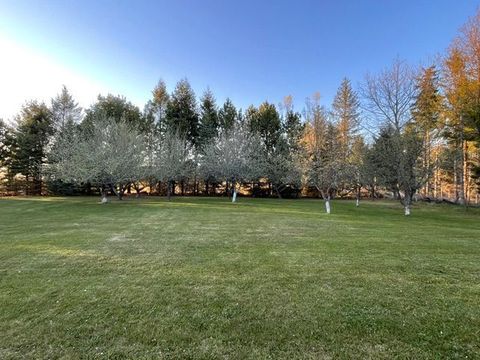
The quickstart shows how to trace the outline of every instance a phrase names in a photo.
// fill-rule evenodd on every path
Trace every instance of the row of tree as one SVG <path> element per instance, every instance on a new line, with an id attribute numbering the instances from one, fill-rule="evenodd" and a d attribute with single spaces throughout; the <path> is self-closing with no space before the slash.
<path id="1" fill-rule="evenodd" d="M 169 197 L 178 190 L 183 194 L 230 194 L 235 202 L 238 189 L 258 197 L 264 195 L 291 196 L 317 194 L 325 199 L 326 211 L 330 213 L 330 199 L 338 195 L 359 198 L 368 192 L 372 198 L 387 194 L 402 201 L 407 216 L 416 193 L 427 199 L 447 198 L 464 205 L 479 195 L 474 181 L 480 176 L 478 144 L 480 140 L 480 14 L 469 20 L 440 63 L 417 70 L 398 59 L 388 68 L 377 74 L 369 74 L 356 92 L 348 79 L 343 79 L 330 109 L 322 105 L 318 93 L 307 99 L 303 113 L 295 112 L 291 95 L 278 106 L 267 102 L 239 111 L 229 98 L 219 107 L 212 92 L 208 89 L 199 100 L 186 79 L 179 81 L 171 94 L 160 80 L 143 111 L 120 96 L 99 96 L 95 104 L 83 111 L 65 88 L 49 105 L 33 101 L 26 104 L 12 126 L 0 120 L 0 164 L 5 191 L 39 194 L 45 191 L 68 194 L 99 190 L 105 202 L 109 191 L 121 198 L 127 192 L 165 193 Z"/>

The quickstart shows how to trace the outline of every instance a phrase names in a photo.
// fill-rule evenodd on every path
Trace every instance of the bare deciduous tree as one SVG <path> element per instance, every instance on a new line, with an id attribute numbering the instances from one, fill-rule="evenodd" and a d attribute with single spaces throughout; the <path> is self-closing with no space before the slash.
<path id="1" fill-rule="evenodd" d="M 216 138 L 204 148 L 204 155 L 201 163 L 203 176 L 208 176 L 228 182 L 232 183 L 233 191 L 232 202 L 236 202 L 237 192 L 237 186 L 243 181 L 255 176 L 254 172 L 259 168 L 252 165 L 255 154 L 258 154 L 259 147 L 259 143 L 258 139 L 250 134 L 243 124 L 235 123 L 230 130 L 222 130 Z"/>
<path id="2" fill-rule="evenodd" d="M 411 107 L 416 94 L 415 79 L 416 75 L 414 70 L 404 61 L 397 58 L 389 69 L 385 69 L 377 75 L 367 74 L 364 82 L 361 87 L 361 94 L 364 99 L 363 106 L 366 111 L 371 115 L 376 123 L 374 128 L 378 129 L 378 125 L 387 123 L 394 127 L 397 131 L 401 131 L 407 123 L 411 122 Z"/>
<path id="3" fill-rule="evenodd" d="M 118 122 L 111 118 L 101 116 L 96 119 L 88 133 L 60 133 L 52 156 L 54 160 L 50 170 L 54 178 L 75 183 L 84 183 L 88 182 L 99 187 L 103 203 L 107 203 L 107 192 L 109 188 L 121 199 L 127 187 L 132 181 L 136 181 L 141 175 L 140 169 L 143 164 L 144 152 L 144 144 L 141 136 L 123 121 Z"/>
<path id="4" fill-rule="evenodd" d="M 340 158 L 341 151 L 336 127 L 328 118 L 328 114 L 324 108 L 320 106 L 317 98 L 314 102 L 307 102 L 307 111 L 306 113 L 308 121 L 304 141 L 304 165 L 305 177 L 307 184 L 316 188 L 324 200 L 326 212 L 330 215 L 331 209 L 331 199 L 341 182 L 348 177 L 348 168 L 345 162 Z"/>
<path id="5" fill-rule="evenodd" d="M 182 136 L 176 131 L 168 131 L 160 141 L 156 153 L 154 162 L 153 173 L 157 179 L 166 183 L 167 185 L 167 196 L 170 201 L 174 183 L 177 181 L 182 181 L 188 178 L 194 172 L 195 163 L 193 160 L 193 150 L 186 137 Z"/>

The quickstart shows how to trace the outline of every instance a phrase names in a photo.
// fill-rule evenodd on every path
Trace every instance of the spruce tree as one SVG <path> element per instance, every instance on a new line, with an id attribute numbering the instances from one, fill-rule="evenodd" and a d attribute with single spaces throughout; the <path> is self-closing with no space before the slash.
<path id="1" fill-rule="evenodd" d="M 14 135 L 15 139 L 15 143 L 11 151 L 12 158 L 8 168 L 8 173 L 12 176 L 19 174 L 23 175 L 27 184 L 26 189 L 26 194 L 41 194 L 42 190 L 43 177 L 42 168 L 46 161 L 46 149 L 53 131 L 51 112 L 45 104 L 33 101 L 26 104 L 17 118 L 17 124 Z"/>
<path id="2" fill-rule="evenodd" d="M 82 110 L 74 100 L 71 94 L 69 93 L 67 88 L 63 85 L 61 93 L 56 96 L 51 102 L 51 109 L 53 126 L 55 131 L 59 131 L 66 127 L 72 126 L 74 124 L 78 124 L 81 119 L 81 114 Z"/>
<path id="3" fill-rule="evenodd" d="M 281 129 L 281 125 L 280 116 L 275 106 L 267 102 L 263 102 L 259 107 L 255 114 L 251 118 L 249 124 L 251 132 L 258 135 L 264 143 L 265 148 L 267 152 L 270 152 L 276 144 L 278 140 Z"/>
<path id="4" fill-rule="evenodd" d="M 195 94 L 187 79 L 182 79 L 177 84 L 174 91 L 171 96 L 166 109 L 166 128 L 168 133 L 175 133 L 185 137 L 189 142 L 195 145 L 198 139 L 198 133 L 199 117 L 197 113 Z"/>
<path id="5" fill-rule="evenodd" d="M 420 76 L 417 79 L 417 94 L 412 109 L 413 123 L 422 136 L 423 146 L 423 152 L 422 157 L 423 165 L 426 170 L 430 179 L 433 165 L 433 160 L 431 155 L 432 145 L 439 133 L 434 131 L 439 128 L 439 122 L 442 104 L 442 98 L 439 92 L 439 83 L 438 74 L 434 66 L 422 69 Z M 429 195 L 431 188 L 430 181 L 426 181 L 425 195 Z"/>
<path id="6" fill-rule="evenodd" d="M 61 93 L 56 96 L 51 102 L 52 123 L 54 134 L 50 142 L 48 157 L 48 165 L 50 166 L 56 161 L 53 155 L 56 151 L 58 146 L 63 146 L 64 143 L 69 144 L 73 143 L 75 134 L 78 129 L 78 125 L 81 119 L 82 110 L 75 101 L 72 95 L 68 92 L 67 88 L 63 85 Z M 49 192 L 61 195 L 71 195 L 77 192 L 77 186 L 72 183 L 66 183 L 63 181 L 50 177 L 47 183 Z"/>
<path id="7" fill-rule="evenodd" d="M 159 80 L 152 92 L 152 98 L 147 103 L 145 107 L 144 114 L 146 125 L 147 128 L 156 133 L 165 133 L 166 129 L 165 119 L 166 117 L 166 110 L 170 97 L 167 90 L 165 82 L 163 80 Z"/>
<path id="8" fill-rule="evenodd" d="M 83 129 L 88 130 L 92 128 L 94 122 L 106 118 L 112 119 L 117 122 L 124 122 L 133 128 L 141 132 L 144 131 L 146 124 L 143 116 L 138 107 L 127 101 L 125 97 L 121 96 L 115 96 L 110 94 L 106 96 L 99 95 L 96 103 L 86 110 L 86 115 L 81 125 Z"/>
<path id="9" fill-rule="evenodd" d="M 215 99 L 212 92 L 210 90 L 206 90 L 201 99 L 200 110 L 200 116 L 198 142 L 201 147 L 205 146 L 207 144 L 217 135 L 219 126 L 218 121 L 218 112 Z"/>
<path id="10" fill-rule="evenodd" d="M 333 110 L 333 114 L 338 130 L 340 150 L 340 156 L 342 156 L 342 160 L 347 161 L 351 152 L 354 138 L 358 131 L 360 118 L 359 109 L 360 104 L 356 93 L 352 88 L 350 81 L 346 78 L 344 78 L 334 98 L 332 106 Z"/>
<path id="11" fill-rule="evenodd" d="M 228 130 L 232 129 L 236 120 L 238 116 L 237 110 L 236 109 L 232 101 L 231 101 L 228 97 L 220 110 L 219 109 L 218 117 L 219 125 L 220 129 L 229 131 Z"/>

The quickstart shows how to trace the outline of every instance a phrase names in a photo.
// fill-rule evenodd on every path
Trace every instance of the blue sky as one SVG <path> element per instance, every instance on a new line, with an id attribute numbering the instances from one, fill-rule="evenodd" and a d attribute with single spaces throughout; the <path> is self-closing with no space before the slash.
<path id="1" fill-rule="evenodd" d="M 368 71 L 375 72 L 389 65 L 397 55 L 415 65 L 428 63 L 445 50 L 464 22 L 475 13 L 480 2 L 471 0 L 423 0 L 395 1 L 391 0 L 281 1 L 75 1 L 12 1 L 0 1 L 0 44 L 2 48 L 0 78 L 0 117 L 9 118 L 27 98 L 36 98 L 43 100 L 56 94 L 62 82 L 70 87 L 83 106 L 88 106 L 100 91 L 124 95 L 138 105 L 143 105 L 159 78 L 163 78 L 171 91 L 179 78 L 188 77 L 198 96 L 209 86 L 221 103 L 228 95 L 240 108 L 267 100 L 277 104 L 286 95 L 293 95 L 297 109 L 301 110 L 306 97 L 317 91 L 322 94 L 322 102 L 328 106 L 342 78 L 346 76 L 356 85 Z"/>

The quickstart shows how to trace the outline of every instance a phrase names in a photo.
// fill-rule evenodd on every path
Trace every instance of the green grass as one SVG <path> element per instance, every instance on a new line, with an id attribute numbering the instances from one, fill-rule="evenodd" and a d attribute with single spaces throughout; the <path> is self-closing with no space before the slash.
<path id="1" fill-rule="evenodd" d="M 410 218 L 404 216 L 399 204 L 391 202 L 364 202 L 359 209 L 350 201 L 334 201 L 332 215 L 324 215 L 322 202 L 315 200 L 240 199 L 235 206 L 223 198 L 176 198 L 170 203 L 161 198 L 117 201 L 101 206 L 96 198 L 18 198 L 0 200 L 0 358 L 136 358 L 274 358 L 437 358 L 480 358 L 480 210 L 442 205 L 416 205 Z"/>

